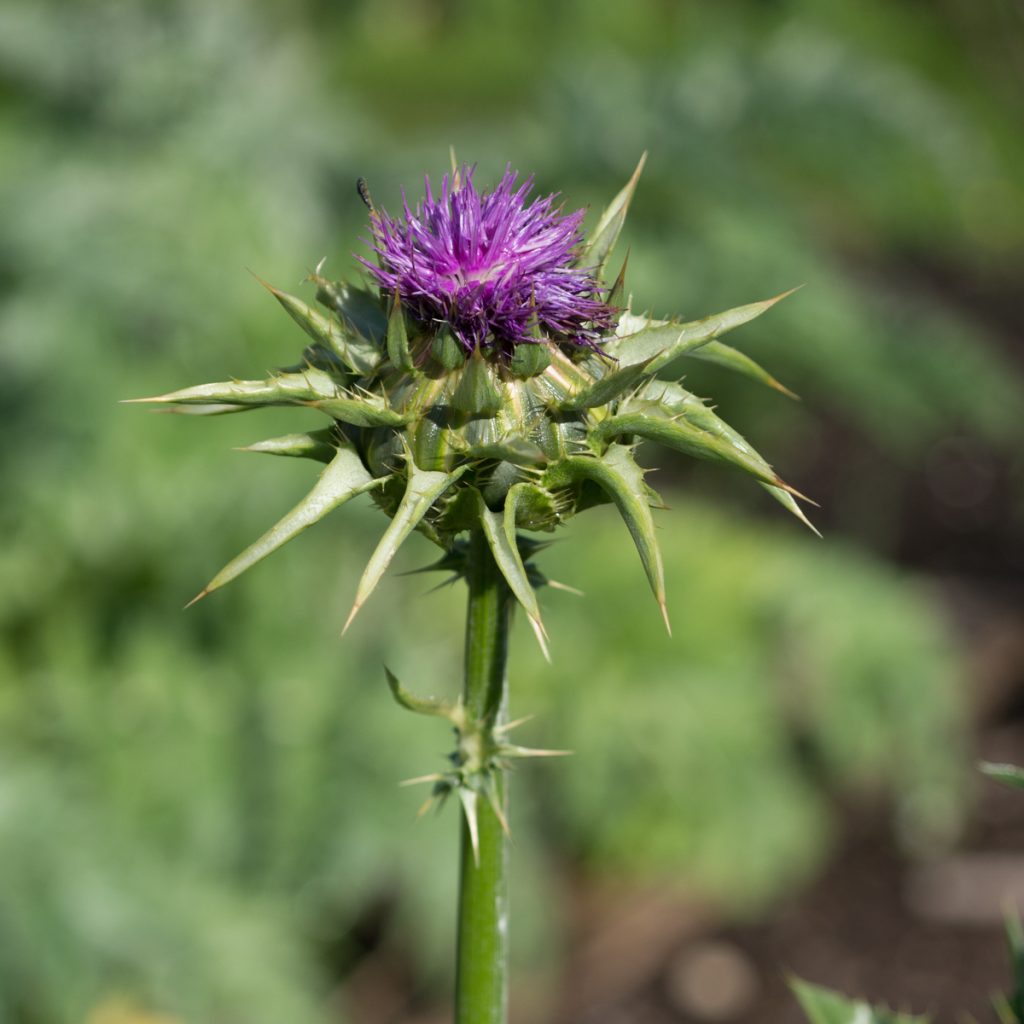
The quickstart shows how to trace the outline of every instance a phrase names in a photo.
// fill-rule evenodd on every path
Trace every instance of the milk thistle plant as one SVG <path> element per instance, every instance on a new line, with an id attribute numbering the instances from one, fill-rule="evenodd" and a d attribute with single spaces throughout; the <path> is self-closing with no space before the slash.
<path id="1" fill-rule="evenodd" d="M 442 549 L 434 567 L 464 580 L 468 589 L 463 692 L 454 702 L 416 697 L 385 669 L 393 696 L 404 708 L 449 720 L 457 740 L 446 769 L 423 777 L 438 802 L 453 795 L 462 812 L 455 1015 L 459 1024 L 491 1024 L 505 1020 L 507 964 L 508 765 L 512 759 L 555 753 L 521 747 L 510 738 L 506 665 L 513 606 L 521 606 L 546 657 L 549 644 L 536 591 L 548 582 L 533 560 L 544 545 L 520 531 L 550 533 L 586 507 L 611 502 L 624 520 L 668 627 L 663 570 L 651 512 L 659 503 L 633 453 L 643 440 L 730 465 L 750 475 L 776 500 L 806 523 L 792 490 L 753 448 L 700 398 L 658 373 L 684 356 L 710 360 L 785 390 L 754 361 L 716 339 L 768 310 L 782 295 L 691 322 L 636 315 L 625 295 L 625 265 L 609 285 L 604 274 L 642 169 L 643 162 L 605 211 L 589 240 L 580 232 L 584 211 L 565 213 L 554 196 L 532 197 L 532 182 L 508 170 L 492 190 L 476 186 L 473 168 L 455 168 L 413 208 L 404 197 L 398 217 L 374 206 L 364 182 L 358 188 L 369 210 L 369 239 L 361 261 L 369 280 L 353 284 L 311 275 L 320 309 L 268 285 L 270 292 L 311 339 L 298 363 L 265 379 L 206 384 L 143 400 L 195 413 L 229 413 L 274 405 L 317 409 L 328 421 L 323 429 L 274 437 L 247 449 L 326 464 L 308 495 L 263 536 L 224 567 L 195 599 L 214 592 L 354 496 L 367 492 L 390 521 L 358 584 L 345 630 L 373 592 L 403 542 L 415 529 Z"/>

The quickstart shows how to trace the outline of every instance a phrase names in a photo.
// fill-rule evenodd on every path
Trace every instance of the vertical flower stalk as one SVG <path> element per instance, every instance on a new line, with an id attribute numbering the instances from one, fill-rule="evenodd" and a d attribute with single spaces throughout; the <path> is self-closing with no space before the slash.
<path id="1" fill-rule="evenodd" d="M 408 710 L 447 719 L 458 739 L 447 770 L 423 776 L 437 802 L 454 796 L 462 811 L 456 1014 L 458 1024 L 498 1024 L 504 1020 L 507 994 L 507 765 L 512 758 L 549 755 L 510 742 L 505 678 L 512 607 L 520 605 L 546 657 L 549 647 L 537 591 L 549 582 L 532 559 L 545 546 L 529 535 L 552 531 L 592 504 L 613 504 L 624 521 L 667 627 L 664 573 L 651 510 L 662 506 L 632 454 L 643 440 L 740 469 L 808 526 L 795 492 L 752 446 L 670 372 L 687 359 L 706 359 L 787 394 L 786 389 L 750 357 L 719 339 L 768 310 L 787 293 L 690 322 L 633 314 L 625 289 L 625 265 L 609 285 L 604 274 L 639 179 L 644 160 L 604 212 L 589 239 L 581 233 L 583 211 L 564 214 L 553 196 L 530 199 L 532 182 L 508 171 L 491 192 L 476 188 L 472 168 L 457 169 L 413 208 L 404 198 L 399 218 L 374 208 L 362 183 L 359 190 L 370 209 L 371 257 L 359 257 L 373 284 L 368 287 L 311 275 L 320 309 L 268 285 L 268 290 L 310 339 L 299 362 L 262 379 L 205 384 L 142 400 L 193 414 L 225 414 L 281 405 L 317 410 L 327 421 L 322 429 L 274 437 L 251 445 L 249 451 L 311 460 L 324 466 L 310 493 L 259 539 L 225 566 L 193 600 L 207 596 L 351 499 L 366 492 L 390 520 L 358 583 L 345 631 L 372 594 L 405 538 L 417 530 L 442 550 L 435 567 L 468 585 L 464 693 L 455 701 L 416 697 L 385 669 L 393 697 Z"/>
<path id="2" fill-rule="evenodd" d="M 456 1024 L 498 1024 L 506 1019 L 508 978 L 508 780 L 505 768 L 496 764 L 492 781 L 495 807 L 486 802 L 463 815 L 461 828 L 455 1012 Z M 507 669 L 509 629 L 513 598 L 481 531 L 475 531 L 469 541 L 466 576 L 468 591 L 463 702 L 467 715 L 478 723 L 481 734 L 492 736 L 507 723 Z"/>

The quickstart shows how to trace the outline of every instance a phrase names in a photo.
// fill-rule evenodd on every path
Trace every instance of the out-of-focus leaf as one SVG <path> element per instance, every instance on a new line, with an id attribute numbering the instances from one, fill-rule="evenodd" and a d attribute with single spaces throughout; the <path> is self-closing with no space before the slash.
<path id="1" fill-rule="evenodd" d="M 928 1024 L 927 1017 L 894 1012 L 883 1008 L 874 1008 L 862 1001 L 852 1001 L 834 992 L 794 978 L 790 984 L 811 1024 Z"/>
<path id="2" fill-rule="evenodd" d="M 1014 788 L 1024 789 L 1024 768 L 1012 764 L 1004 763 L 983 762 L 978 766 L 983 773 L 991 778 Z"/>
<path id="3" fill-rule="evenodd" d="M 1024 928 L 1018 913 L 1014 912 L 1007 915 L 1006 926 L 1006 934 L 1011 963 L 1013 986 L 1010 994 L 997 996 L 993 1001 L 1002 1024 L 1020 1024 L 1024 1019 Z"/>

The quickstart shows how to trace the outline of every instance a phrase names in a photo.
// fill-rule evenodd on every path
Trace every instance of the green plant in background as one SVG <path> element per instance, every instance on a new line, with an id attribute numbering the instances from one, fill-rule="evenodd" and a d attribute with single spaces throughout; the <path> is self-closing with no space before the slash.
<path id="1" fill-rule="evenodd" d="M 849 999 L 837 993 L 798 979 L 792 979 L 791 987 L 811 1024 L 929 1024 L 930 1017 L 898 1013 L 882 1007 L 873 1007 L 862 1001 Z M 1024 1019 L 1024 931 L 1019 916 L 1013 913 L 1006 919 L 1006 936 L 1014 986 L 1009 993 L 998 993 L 992 996 L 992 1005 L 1000 1024 L 1020 1024 Z M 978 766 L 983 773 L 994 780 L 1016 789 L 1024 788 L 1024 769 L 1012 764 L 983 762 Z"/>
<path id="2" fill-rule="evenodd" d="M 409 803 L 393 800 L 393 784 L 436 755 L 437 736 L 393 715 L 381 690 L 364 685 L 385 659 L 398 674 L 452 680 L 460 594 L 453 588 L 422 602 L 404 582 L 382 584 L 400 635 L 374 614 L 346 637 L 342 672 L 333 646 L 305 642 L 341 622 L 379 525 L 367 495 L 197 615 L 175 614 L 198 580 L 224 553 L 240 549 L 308 486 L 307 465 L 278 459 L 271 487 L 257 485 L 243 459 L 212 459 L 200 436 L 227 449 L 253 440 L 241 416 L 172 425 L 162 416 L 128 422 L 115 400 L 169 379 L 212 379 L 225 367 L 276 365 L 280 326 L 253 299 L 247 264 L 280 281 L 294 272 L 294 253 L 320 253 L 351 232 L 348 183 L 363 172 L 390 195 L 413 167 L 443 160 L 439 137 L 476 153 L 513 152 L 580 201 L 605 197 L 633 154 L 656 140 L 659 154 L 630 213 L 631 272 L 643 307 L 722 308 L 759 287 L 809 281 L 799 304 L 783 303 L 750 340 L 864 450 L 874 434 L 905 463 L 881 488 L 876 456 L 844 463 L 825 548 L 737 510 L 746 492 L 721 473 L 721 497 L 710 507 L 687 495 L 671 466 L 656 482 L 674 511 L 660 535 L 676 641 L 669 641 L 642 603 L 616 600 L 634 567 L 612 509 L 594 510 L 545 555 L 545 570 L 587 590 L 586 606 L 541 593 L 545 624 L 559 640 L 556 669 L 524 647 L 517 703 L 540 711 L 536 742 L 578 750 L 554 772 L 520 773 L 516 782 L 513 966 L 532 993 L 556 988 L 568 941 L 557 925 L 565 868 L 585 883 L 664 884 L 710 896 L 725 917 L 761 918 L 814 875 L 830 852 L 838 797 L 892 794 L 899 836 L 919 850 L 950 836 L 961 810 L 962 662 L 936 586 L 880 559 L 865 527 L 889 530 L 910 470 L 943 431 L 1016 437 L 1019 382 L 990 329 L 946 291 L 934 302 L 906 266 L 917 249 L 990 287 L 1014 272 L 999 243 L 1020 221 L 1019 118 L 1008 94 L 962 87 L 998 70 L 974 4 L 911 13 L 876 0 L 858 5 L 742 2 L 725 12 L 642 0 L 629 24 L 600 4 L 439 4 L 389 0 L 394 19 L 368 4 L 256 8 L 236 3 L 11 0 L 0 12 L 3 239 L 0 245 L 0 405 L 4 418 L 0 623 L 0 865 L 0 1020 L 76 1024 L 116 991 L 189 1021 L 333 1020 L 360 957 L 359 924 L 371 918 L 382 929 L 371 959 L 408 965 L 415 999 L 445 990 L 456 855 L 441 821 L 425 821 L 408 842 Z M 806 411 L 692 359 L 689 390 L 713 393 L 741 429 L 752 423 L 783 466 L 805 468 Z M 553 59 L 524 83 L 541 41 Z M 493 53 L 494 15 L 504 16 L 502 54 Z M 400 560 L 430 552 L 418 535 Z M 713 787 L 682 784 L 698 771 Z"/>
<path id="3" fill-rule="evenodd" d="M 825 988 L 795 978 L 791 983 L 792 989 L 811 1024 L 929 1024 L 932 1017 L 894 1011 L 881 1006 L 872 1006 L 861 1000 L 851 999 Z M 999 1024 L 1020 1024 L 1024 1017 L 1024 932 L 1018 918 L 1011 918 L 1006 925 L 1007 940 L 1014 980 L 1014 988 L 1010 994 L 998 993 L 992 997 L 992 1004 Z M 964 1017 L 968 1021 L 974 1021 L 974 1017 Z"/>
<path id="4" fill-rule="evenodd" d="M 653 440 L 690 455 L 725 463 L 746 471 L 805 523 L 792 491 L 743 438 L 681 384 L 658 380 L 657 372 L 683 355 L 705 357 L 776 386 L 765 370 L 717 338 L 767 311 L 778 297 L 688 323 L 634 315 L 625 303 L 624 266 L 611 286 L 600 284 L 644 163 L 604 212 L 588 242 L 580 232 L 583 210 L 564 216 L 553 197 L 529 199 L 531 184 L 508 170 L 493 192 L 477 191 L 470 169 L 453 167 L 435 200 L 428 181 L 425 200 L 398 220 L 375 208 L 363 181 L 359 190 L 370 210 L 375 261 L 362 260 L 380 291 L 312 276 L 324 312 L 272 287 L 275 298 L 312 339 L 300 363 L 265 379 L 202 385 L 143 400 L 198 414 L 219 414 L 279 405 L 315 408 L 332 422 L 328 429 L 278 437 L 249 446 L 254 451 L 327 463 L 314 488 L 290 513 L 216 575 L 196 599 L 209 595 L 354 496 L 369 492 L 391 521 L 362 575 L 345 629 L 377 586 L 402 542 L 417 529 L 444 551 L 436 566 L 468 585 L 463 693 L 454 703 L 414 697 L 387 671 L 395 700 L 412 711 L 448 718 L 457 737 L 449 771 L 425 776 L 439 801 L 455 793 L 463 811 L 455 1013 L 460 1024 L 503 1021 L 507 1002 L 508 873 L 507 770 L 510 759 L 555 753 L 522 747 L 509 741 L 507 666 L 511 605 L 521 604 L 546 656 L 547 640 L 534 587 L 547 582 L 530 561 L 538 546 L 517 531 L 552 531 L 583 507 L 612 502 L 628 528 L 668 627 L 663 567 L 650 507 L 659 502 L 631 453 L 640 440 Z"/>
<path id="5" fill-rule="evenodd" d="M 888 1010 L 882 1007 L 874 1007 L 864 1002 L 849 1000 L 829 990 L 794 979 L 792 987 L 811 1024 L 927 1024 L 927 1018 Z"/>

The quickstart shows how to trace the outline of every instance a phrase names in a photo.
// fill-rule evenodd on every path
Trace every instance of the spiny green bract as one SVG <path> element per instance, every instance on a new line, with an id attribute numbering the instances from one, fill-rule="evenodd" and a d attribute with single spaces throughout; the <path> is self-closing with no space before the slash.
<path id="1" fill-rule="evenodd" d="M 725 462 L 748 473 L 805 523 L 792 491 L 749 444 L 696 395 L 656 374 L 682 356 L 715 361 L 784 391 L 758 364 L 716 339 L 764 312 L 784 295 L 690 322 L 652 319 L 621 311 L 615 328 L 600 338 L 597 350 L 545 336 L 540 330 L 510 351 L 480 346 L 468 355 L 444 324 L 425 325 L 404 309 L 396 296 L 311 276 L 321 309 L 267 285 L 272 294 L 311 339 L 300 363 L 265 379 L 206 384 L 139 401 L 167 404 L 181 411 L 215 414 L 282 404 L 320 409 L 329 423 L 323 430 L 278 437 L 252 445 L 248 450 L 311 459 L 327 464 L 313 488 L 294 509 L 211 580 L 199 598 L 220 587 L 357 494 L 368 492 L 391 520 L 360 581 L 347 626 L 374 589 L 403 540 L 415 529 L 451 553 L 461 532 L 481 527 L 514 595 L 523 606 L 546 653 L 545 637 L 534 587 L 543 578 L 526 563 L 530 552 L 517 530 L 550 531 L 587 506 L 613 502 L 629 528 L 658 603 L 665 615 L 663 570 L 650 508 L 659 502 L 632 455 L 637 442 L 648 439 L 693 456 Z M 621 228 L 643 163 L 603 214 L 592 238 L 576 253 L 575 264 L 601 276 Z M 625 266 L 607 295 L 612 306 L 622 303 Z"/>

